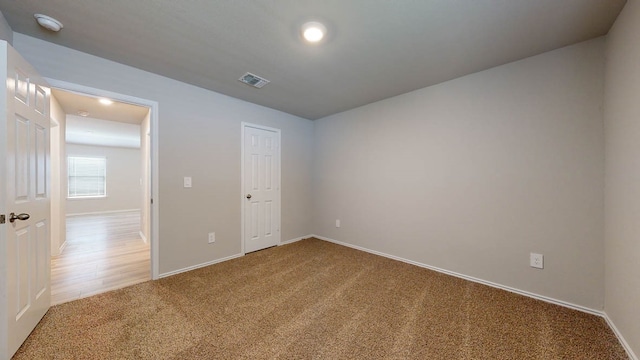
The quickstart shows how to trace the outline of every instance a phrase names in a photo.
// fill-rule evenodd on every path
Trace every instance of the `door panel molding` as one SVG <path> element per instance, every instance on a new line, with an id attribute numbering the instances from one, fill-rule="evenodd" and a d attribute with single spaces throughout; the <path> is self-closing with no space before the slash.
<path id="1" fill-rule="evenodd" d="M 0 213 L 10 220 L 0 226 L 0 293 L 4 294 L 0 299 L 0 358 L 10 358 L 28 336 L 50 307 L 50 242 L 49 238 L 50 200 L 49 179 L 50 175 L 49 152 L 49 134 L 50 122 L 48 101 L 49 95 L 46 82 L 25 59 L 4 41 L 0 41 L 0 57 L 2 61 L 0 77 L 7 85 L 0 88 L 0 166 Z"/>

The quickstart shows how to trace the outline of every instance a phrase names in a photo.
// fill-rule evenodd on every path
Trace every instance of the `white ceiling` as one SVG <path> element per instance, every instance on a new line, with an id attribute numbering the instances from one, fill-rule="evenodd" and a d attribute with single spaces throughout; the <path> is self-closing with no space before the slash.
<path id="1" fill-rule="evenodd" d="M 136 148 L 140 148 L 140 144 L 141 132 L 139 124 L 134 124 L 104 120 L 74 115 L 67 115 L 66 122 L 66 143 L 100 146 Z"/>
<path id="2" fill-rule="evenodd" d="M 0 9 L 14 31 L 35 37 L 309 119 L 315 119 L 420 88 L 606 34 L 626 0 L 285 0 L 240 1 L 236 0 L 144 1 L 118 0 L 0 0 Z M 309 46 L 300 40 L 299 27 L 308 20 L 320 20 L 328 27 L 328 38 L 321 45 Z M 65 28 L 59 33 L 51 33 L 37 27 L 33 13 L 45 13 L 63 22 Z M 271 83 L 259 90 L 236 81 L 247 71 L 269 79 Z"/>
<path id="3" fill-rule="evenodd" d="M 52 89 L 52 95 L 66 114 L 66 125 L 65 134 L 67 143 L 71 143 L 87 145 L 136 148 L 140 147 L 141 130 L 140 125 L 147 115 L 149 108 L 115 101 L 110 105 L 103 105 L 94 97 L 56 89 Z M 88 116 L 78 116 L 79 111 L 87 112 Z"/>
<path id="4" fill-rule="evenodd" d="M 56 99 L 66 114 L 73 115 L 78 115 L 78 112 L 83 111 L 88 112 L 88 117 L 111 121 L 123 122 L 133 124 L 141 124 L 150 110 L 146 107 L 114 101 L 112 105 L 104 105 L 100 103 L 98 98 L 86 95 L 78 94 L 73 92 L 56 89 L 52 89 L 52 94 Z"/>

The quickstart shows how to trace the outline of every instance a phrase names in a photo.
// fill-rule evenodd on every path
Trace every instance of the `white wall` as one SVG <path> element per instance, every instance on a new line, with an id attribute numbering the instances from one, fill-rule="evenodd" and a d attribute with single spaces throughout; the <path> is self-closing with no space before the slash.
<path id="1" fill-rule="evenodd" d="M 604 114 L 606 142 L 605 213 L 605 275 L 605 311 L 636 354 L 640 356 L 640 146 L 640 3 L 636 1 L 628 1 L 609 34 L 607 38 Z"/>
<path id="2" fill-rule="evenodd" d="M 165 273 L 238 254 L 241 250 L 240 227 L 240 207 L 242 199 L 240 192 L 240 123 L 244 121 L 282 129 L 282 241 L 297 238 L 311 233 L 311 170 L 313 134 L 313 123 L 307 120 L 103 59 L 20 34 L 14 33 L 14 44 L 17 50 L 45 76 L 56 79 L 159 102 L 159 180 L 159 198 L 155 199 L 159 215 L 159 249 L 160 273 Z M 192 176 L 194 188 L 182 189 L 183 176 Z M 207 244 L 207 234 L 210 230 L 216 232 L 216 244 Z"/>
<path id="3" fill-rule="evenodd" d="M 315 121 L 314 182 L 314 234 L 594 309 L 603 308 L 603 134 L 602 111 L 604 40 L 600 38 L 491 69 Z M 545 254 L 545 270 L 537 270 L 529 267 L 529 252 Z M 341 219 L 341 228 L 335 228 L 335 219 Z"/>
<path id="4" fill-rule="evenodd" d="M 606 235 L 604 223 L 604 140 L 601 103 L 603 96 L 603 39 L 598 39 L 501 66 L 313 122 L 15 33 L 15 48 L 47 77 L 158 101 L 160 105 L 160 202 L 160 273 L 164 273 L 236 254 L 240 251 L 240 121 L 247 121 L 283 129 L 282 240 L 313 233 L 595 309 L 604 308 L 637 353 L 640 349 L 640 321 L 637 306 L 640 301 L 640 264 L 634 256 L 639 253 L 639 227 L 636 214 L 640 212 L 638 96 L 640 92 L 639 46 L 635 36 L 640 32 L 640 4 L 629 1 L 607 39 L 606 102 Z M 528 267 L 529 251 L 545 253 L 546 269 L 539 271 Z M 194 189 L 181 189 L 182 176 L 194 178 Z M 206 245 L 206 232 L 217 231 L 216 245 Z M 603 252 L 606 246 L 606 298 Z M 336 218 L 342 219 L 342 228 L 333 227 Z"/>
<path id="5" fill-rule="evenodd" d="M 128 148 L 82 145 L 67 143 L 67 157 L 105 157 L 107 161 L 107 196 L 103 198 L 67 199 L 66 209 L 68 215 L 121 211 L 126 210 L 139 210 L 142 199 L 142 185 L 140 181 L 142 175 L 141 160 L 141 150 L 137 148 Z"/>
<path id="6" fill-rule="evenodd" d="M 58 101 L 52 95 L 50 103 L 50 112 L 52 120 L 50 148 L 51 168 L 51 251 L 51 256 L 56 256 L 60 254 L 66 242 L 66 206 L 67 184 L 66 177 L 67 171 L 65 133 L 66 119 L 66 114 L 62 109 Z"/>

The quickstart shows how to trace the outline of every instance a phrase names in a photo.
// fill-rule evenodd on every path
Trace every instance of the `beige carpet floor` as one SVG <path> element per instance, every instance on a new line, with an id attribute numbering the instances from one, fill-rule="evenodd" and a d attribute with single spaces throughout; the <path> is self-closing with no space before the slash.
<path id="1" fill-rule="evenodd" d="M 289 245 L 269 249 L 205 268 L 52 307 L 17 353 L 14 359 L 627 359 L 625 353 L 612 332 L 601 318 L 359 251 L 314 239 L 308 239 Z"/>

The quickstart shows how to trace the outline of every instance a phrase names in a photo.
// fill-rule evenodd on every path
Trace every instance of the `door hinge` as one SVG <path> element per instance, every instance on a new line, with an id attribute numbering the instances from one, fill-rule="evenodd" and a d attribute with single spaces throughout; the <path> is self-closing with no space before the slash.
<path id="1" fill-rule="evenodd" d="M 5 216 L 4 214 L 0 214 L 0 224 L 5 224 L 6 220 Z"/>
<path id="2" fill-rule="evenodd" d="M 153 204 L 153 198 L 151 198 L 150 201 L 151 204 Z"/>

